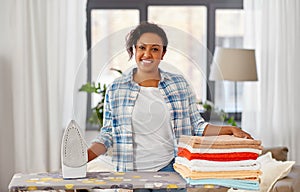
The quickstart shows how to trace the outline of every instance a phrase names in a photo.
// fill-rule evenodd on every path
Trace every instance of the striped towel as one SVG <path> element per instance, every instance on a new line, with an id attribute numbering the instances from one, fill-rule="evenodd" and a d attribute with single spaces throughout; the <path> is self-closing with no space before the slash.
<path id="1" fill-rule="evenodd" d="M 262 150 L 261 149 L 251 148 L 243 147 L 245 148 L 222 148 L 224 149 L 212 148 L 194 148 L 188 144 L 180 143 L 179 142 L 178 147 L 182 148 L 186 148 L 187 149 L 192 153 L 224 153 L 241 152 L 249 152 L 256 153 L 260 155 L 262 152 Z"/>

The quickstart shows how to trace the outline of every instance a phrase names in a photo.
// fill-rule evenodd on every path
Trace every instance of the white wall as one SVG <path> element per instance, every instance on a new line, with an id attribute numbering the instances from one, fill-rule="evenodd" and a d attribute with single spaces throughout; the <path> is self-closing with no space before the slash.
<path id="1" fill-rule="evenodd" d="M 0 136 L 0 191 L 8 191 L 8 185 L 14 173 L 14 157 L 13 153 L 14 149 L 13 132 L 13 122 L 12 99 L 12 94 L 18 94 L 18 90 L 13 90 L 11 81 L 12 77 L 11 55 L 14 53 L 10 51 L 10 40 L 11 38 L 9 28 L 10 25 L 9 20 L 9 10 L 8 8 L 9 0 L 1 0 L 0 3 L 0 131 L 1 129 Z"/>

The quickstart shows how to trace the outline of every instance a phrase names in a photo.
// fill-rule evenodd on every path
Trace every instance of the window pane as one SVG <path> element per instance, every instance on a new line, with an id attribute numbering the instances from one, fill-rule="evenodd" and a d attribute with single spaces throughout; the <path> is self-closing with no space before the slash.
<path id="1" fill-rule="evenodd" d="M 107 9 L 103 10 L 95 9 L 96 10 L 92 10 L 91 19 L 92 17 L 92 46 L 93 46 L 98 42 L 104 38 L 112 34 L 113 33 L 123 29 L 137 25 L 139 22 L 139 10 L 129 10 L 121 9 L 123 10 L 113 9 Z"/>
<path id="2" fill-rule="evenodd" d="M 148 20 L 162 26 L 163 28 L 165 27 L 169 41 L 168 50 L 163 61 L 178 69 L 187 79 L 192 85 L 198 100 L 206 99 L 206 36 L 207 38 L 206 31 L 207 9 L 203 6 L 148 6 Z"/>
<path id="3" fill-rule="evenodd" d="M 128 61 L 128 56 L 126 51 L 125 40 L 127 33 L 134 27 L 139 24 L 139 10 L 131 9 L 130 10 L 126 9 L 96 9 L 92 11 L 91 17 L 92 23 L 92 39 L 91 37 L 92 45 L 92 61 L 91 59 L 92 82 L 100 82 L 101 85 L 110 83 L 121 74 L 109 69 L 112 67 L 119 69 L 123 71 L 127 68 L 129 68 L 132 63 Z M 100 100 L 99 95 L 92 95 L 91 108 L 95 107 L 99 100 Z"/>
<path id="4" fill-rule="evenodd" d="M 222 47 L 233 48 L 243 48 L 244 26 L 244 10 L 231 10 L 225 9 L 227 10 L 218 9 L 216 12 L 216 46 Z M 230 81 L 215 81 L 215 104 L 218 108 L 222 109 L 226 112 L 235 112 L 234 87 L 234 82 Z M 237 82 L 237 110 L 238 112 L 242 111 L 243 84 L 242 82 Z"/>

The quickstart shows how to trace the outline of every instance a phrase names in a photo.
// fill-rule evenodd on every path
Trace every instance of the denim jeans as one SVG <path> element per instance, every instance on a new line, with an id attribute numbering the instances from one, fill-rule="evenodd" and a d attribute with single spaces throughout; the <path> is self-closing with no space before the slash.
<path id="1" fill-rule="evenodd" d="M 175 163 L 174 158 L 169 164 L 158 171 L 159 172 L 175 172 L 174 168 L 173 167 L 174 161 Z"/>
<path id="2" fill-rule="evenodd" d="M 171 192 L 186 192 L 186 191 L 185 187 L 184 189 L 135 189 L 132 191 L 137 192 L 162 192 L 166 191 Z M 174 158 L 168 165 L 159 170 L 159 172 L 175 172 L 174 167 L 173 169 L 174 160 Z"/>

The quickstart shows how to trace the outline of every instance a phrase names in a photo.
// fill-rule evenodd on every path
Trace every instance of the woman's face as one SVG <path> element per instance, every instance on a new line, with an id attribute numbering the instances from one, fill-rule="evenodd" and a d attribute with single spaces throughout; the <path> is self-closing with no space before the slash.
<path id="1" fill-rule="evenodd" d="M 163 43 L 161 37 L 154 33 L 145 33 L 140 36 L 140 37 L 137 42 L 135 52 L 135 59 L 139 70 L 143 71 L 144 72 L 157 72 L 158 66 L 160 62 L 163 58 L 165 52 L 163 52 Z"/>

